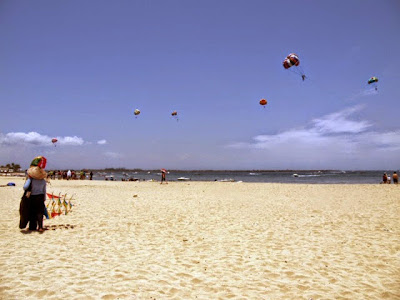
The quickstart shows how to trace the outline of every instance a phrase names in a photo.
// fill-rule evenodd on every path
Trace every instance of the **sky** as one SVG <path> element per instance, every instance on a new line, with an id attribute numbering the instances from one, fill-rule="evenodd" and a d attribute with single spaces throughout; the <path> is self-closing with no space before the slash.
<path id="1" fill-rule="evenodd" d="M 398 170 L 400 166 L 400 59 L 400 2 L 360 0 L 344 1 L 300 1 L 234 0 L 102 1 L 2 0 L 0 4 L 0 164 L 19 163 L 25 169 L 36 155 L 47 157 L 47 169 L 89 168 L 196 169 L 328 169 L 351 170 Z M 303 83 L 301 76 L 283 68 L 282 62 L 289 53 L 297 53 L 301 67 L 307 77 Z M 366 82 L 373 76 L 378 77 L 377 90 Z M 269 102 L 264 108 L 258 103 L 263 97 Z M 170 115 L 175 109 L 178 114 L 178 121 Z M 133 113 L 136 108 L 142 112 L 136 118 Z M 53 137 L 59 140 L 54 146 L 51 141 Z"/>

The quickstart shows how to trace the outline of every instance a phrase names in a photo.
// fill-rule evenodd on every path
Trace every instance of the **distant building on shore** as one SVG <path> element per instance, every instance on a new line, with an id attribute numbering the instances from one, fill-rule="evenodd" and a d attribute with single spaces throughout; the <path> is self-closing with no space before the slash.
<path id="1" fill-rule="evenodd" d="M 20 169 L 14 171 L 14 169 L 2 167 L 1 169 L 0 167 L 0 176 L 23 176 L 24 174 L 22 170 Z"/>

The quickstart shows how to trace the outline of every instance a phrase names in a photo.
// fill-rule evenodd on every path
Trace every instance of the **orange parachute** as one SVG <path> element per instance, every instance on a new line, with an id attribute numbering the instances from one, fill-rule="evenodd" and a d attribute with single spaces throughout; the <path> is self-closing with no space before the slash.
<path id="1" fill-rule="evenodd" d="M 259 102 L 259 104 L 265 107 L 266 104 L 267 106 L 267 100 L 265 99 L 261 99 Z"/>

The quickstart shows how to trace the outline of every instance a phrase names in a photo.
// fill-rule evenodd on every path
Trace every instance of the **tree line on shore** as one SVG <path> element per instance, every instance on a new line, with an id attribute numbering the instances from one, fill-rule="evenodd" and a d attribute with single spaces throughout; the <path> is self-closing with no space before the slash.
<path id="1" fill-rule="evenodd" d="M 7 169 L 7 171 L 12 169 L 14 173 L 15 172 L 21 171 L 21 167 L 20 164 L 10 163 L 12 164 L 8 163 L 10 164 L 2 165 L 1 164 L 0 169 Z"/>

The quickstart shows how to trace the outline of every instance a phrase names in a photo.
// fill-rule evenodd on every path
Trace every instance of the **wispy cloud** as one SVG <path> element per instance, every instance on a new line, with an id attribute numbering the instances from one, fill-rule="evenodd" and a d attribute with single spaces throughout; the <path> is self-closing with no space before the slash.
<path id="1" fill-rule="evenodd" d="M 367 121 L 358 121 L 350 120 L 349 117 L 356 112 L 362 110 L 363 106 L 359 105 L 360 106 L 351 107 L 341 111 L 324 116 L 324 117 L 312 120 L 313 125 L 315 130 L 321 134 L 336 133 L 359 133 L 364 131 L 373 125 Z"/>
<path id="2" fill-rule="evenodd" d="M 357 99 L 360 98 L 367 96 L 376 95 L 378 94 L 378 91 L 374 88 L 368 88 L 370 89 L 366 89 L 362 90 L 355 94 L 351 96 L 348 100 L 352 101 Z"/>
<path id="3" fill-rule="evenodd" d="M 230 148 L 264 151 L 268 154 L 267 159 L 283 162 L 292 159 L 297 163 L 301 160 L 306 161 L 320 160 L 333 165 L 340 160 L 359 159 L 364 157 L 373 158 L 378 158 L 382 157 L 382 150 L 394 157 L 394 151 L 400 150 L 400 129 L 383 132 L 379 132 L 373 129 L 373 124 L 365 120 L 354 120 L 354 114 L 364 108 L 361 106 L 355 106 L 311 120 L 308 125 L 300 128 L 293 128 L 279 133 L 266 135 L 260 135 L 253 137 L 251 142 L 242 142 L 229 145 Z"/>
<path id="4" fill-rule="evenodd" d="M 102 145 L 108 144 L 106 143 L 108 142 L 104 139 L 97 141 L 97 144 Z"/>

